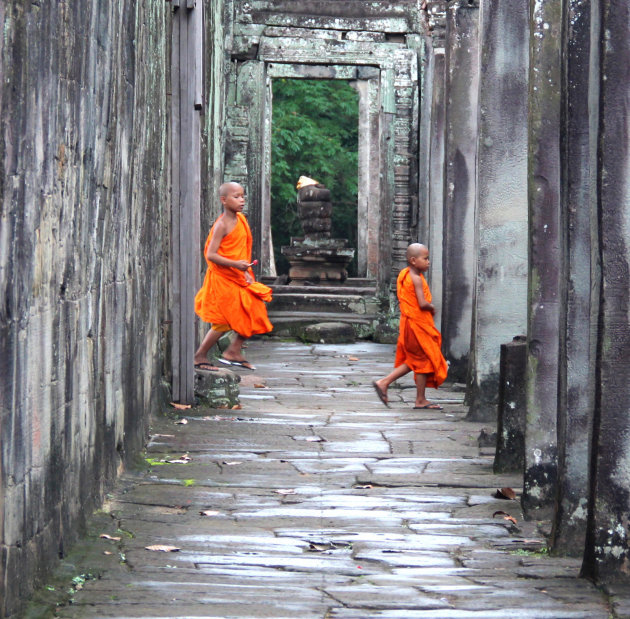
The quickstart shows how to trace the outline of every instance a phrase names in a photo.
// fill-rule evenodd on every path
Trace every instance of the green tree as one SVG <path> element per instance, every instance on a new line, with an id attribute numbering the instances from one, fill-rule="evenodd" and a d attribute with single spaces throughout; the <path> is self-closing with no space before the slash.
<path id="1" fill-rule="evenodd" d="M 271 218 L 274 249 L 278 273 L 288 273 L 288 265 L 279 248 L 290 244 L 290 236 L 302 236 L 302 231 L 297 212 L 297 179 L 303 175 L 313 178 L 330 189 L 333 202 L 332 237 L 349 239 L 349 245 L 356 249 L 357 235 L 358 120 L 358 94 L 343 80 L 313 80 L 277 79 L 273 82 L 273 103 L 271 185 Z M 350 275 L 357 275 L 354 260 L 349 269 Z"/>

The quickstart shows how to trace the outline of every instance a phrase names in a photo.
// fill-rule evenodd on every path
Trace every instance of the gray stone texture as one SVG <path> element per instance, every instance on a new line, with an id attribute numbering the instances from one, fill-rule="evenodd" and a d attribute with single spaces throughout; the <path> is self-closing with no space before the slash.
<path id="1" fill-rule="evenodd" d="M 630 356 L 628 352 L 630 344 L 630 278 L 628 266 L 630 258 L 628 214 L 630 210 L 630 143 L 627 138 L 630 119 L 630 81 L 628 72 L 630 65 L 630 6 L 625 2 L 602 2 L 602 32 L 606 32 L 606 45 L 602 47 L 600 166 L 601 182 L 599 207 L 602 271 L 602 301 L 601 305 L 597 402 L 595 408 L 595 453 L 591 480 L 592 496 L 585 562 L 585 572 L 605 581 L 626 581 L 629 567 L 629 528 L 627 515 L 630 507 L 630 467 L 628 435 L 628 416 L 630 404 Z"/>
<path id="2" fill-rule="evenodd" d="M 528 81 L 527 76 L 529 47 L 528 30 L 528 2 L 509 3 L 480 0 L 480 46 L 479 129 L 477 159 L 476 268 L 472 327 L 469 389 L 470 419 L 495 420 L 499 381 L 499 360 L 501 344 L 526 331 L 527 315 L 527 104 Z"/>
<path id="3" fill-rule="evenodd" d="M 498 404 L 497 435 L 496 450 L 494 464 L 494 471 L 498 473 L 505 472 L 515 472 L 522 473 L 524 465 L 524 446 L 526 419 L 526 385 L 527 345 L 525 336 L 519 336 L 512 341 L 501 346 L 500 369 L 500 380 Z"/>
<path id="4" fill-rule="evenodd" d="M 129 460 L 143 446 L 148 411 L 156 406 L 164 347 L 162 322 L 166 317 L 166 230 L 169 169 L 167 155 L 167 8 L 166 3 L 84 2 L 27 3 L 9 0 L 0 5 L 3 35 L 0 41 L 0 289 L 0 451 L 0 617 L 16 613 L 20 598 L 28 593 L 54 559 L 64 554 L 84 519 Z"/>
<path id="5" fill-rule="evenodd" d="M 372 389 L 371 379 L 390 371 L 394 347 L 364 342 L 348 345 L 308 345 L 258 339 L 246 351 L 258 369 L 253 373 L 241 372 L 242 411 L 194 411 L 186 425 L 177 425 L 172 417 L 156 417 L 143 466 L 125 475 L 104 510 L 89 521 L 88 535 L 47 582 L 57 589 L 38 592 L 39 610 L 58 601 L 57 617 L 355 617 L 561 618 L 609 619 L 607 597 L 590 582 L 577 577 L 581 562 L 540 553 L 545 541 L 534 523 L 523 522 L 519 502 L 495 498 L 496 487 L 510 486 L 520 493 L 520 475 L 493 475 L 491 455 L 481 455 L 475 441 L 482 424 L 466 421 L 461 392 L 430 390 L 430 398 L 443 404 L 445 411 L 413 411 L 415 388 L 409 375 L 390 388 L 391 409 L 383 407 Z M 68 602 L 67 589 L 73 574 L 93 574 Z M 146 550 L 154 543 L 179 548 L 178 553 Z M 184 454 L 192 459 L 188 462 L 166 463 Z M 510 522 L 494 512 L 508 512 L 518 523 Z M 616 602 L 619 609 L 628 598 L 619 591 Z M 103 532 L 120 540 L 100 539 Z"/>
<path id="6" fill-rule="evenodd" d="M 563 111 L 567 118 L 563 122 L 566 133 L 563 150 L 565 177 L 562 189 L 562 224 L 565 259 L 562 266 L 564 272 L 560 278 L 562 299 L 560 336 L 558 422 L 558 483 L 554 524 L 551 543 L 555 551 L 578 556 L 584 551 L 588 509 L 590 459 L 596 391 L 597 328 L 601 274 L 598 262 L 597 213 L 597 157 L 599 114 L 599 54 L 600 24 L 596 12 L 598 3 L 575 0 L 568 4 L 564 24 L 567 52 L 564 62 L 565 82 L 570 84 L 565 93 Z"/>
<path id="7" fill-rule="evenodd" d="M 561 93 L 562 81 L 561 48 L 558 43 L 562 36 L 561 1 L 545 0 L 533 6 L 530 22 L 530 66 L 528 183 L 529 197 L 529 250 L 527 408 L 527 421 L 525 440 L 525 471 L 523 503 L 526 514 L 530 517 L 549 517 L 552 512 L 557 479 L 557 442 L 559 341 L 561 302 L 562 227 L 560 198 L 561 192 Z"/>
<path id="8" fill-rule="evenodd" d="M 466 0 L 454 0 L 448 5 L 446 36 L 446 78 L 447 82 L 446 135 L 443 259 L 443 288 L 441 322 L 444 354 L 450 363 L 449 379 L 462 382 L 466 379 L 471 335 L 475 250 L 476 160 L 477 152 L 479 76 L 479 3 Z"/>

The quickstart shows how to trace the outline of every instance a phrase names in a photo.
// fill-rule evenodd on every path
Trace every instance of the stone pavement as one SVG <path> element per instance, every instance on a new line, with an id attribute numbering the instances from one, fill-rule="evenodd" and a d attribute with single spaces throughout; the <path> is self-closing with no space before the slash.
<path id="1" fill-rule="evenodd" d="M 91 518 L 88 538 L 77 546 L 39 597 L 40 604 L 66 584 L 73 602 L 57 607 L 55 617 L 130 617 L 417 618 L 602 618 L 618 616 L 607 597 L 590 583 L 578 577 L 580 561 L 546 556 L 539 525 L 523 522 L 519 502 L 495 498 L 496 488 L 511 487 L 519 493 L 520 476 L 492 474 L 492 450 L 480 450 L 477 440 L 483 424 L 466 422 L 461 390 L 429 390 L 431 398 L 444 404 L 444 412 L 411 410 L 415 391 L 411 375 L 390 391 L 391 409 L 385 408 L 374 395 L 370 380 L 389 371 L 393 360 L 393 346 L 362 342 L 350 345 L 308 345 L 263 339 L 250 342 L 247 355 L 259 368 L 254 372 L 241 371 L 241 410 L 186 410 L 186 425 L 176 424 L 174 416 L 155 419 L 145 461 L 138 471 L 125 474 L 104 509 Z M 177 546 L 177 553 L 145 549 L 151 545 Z"/>

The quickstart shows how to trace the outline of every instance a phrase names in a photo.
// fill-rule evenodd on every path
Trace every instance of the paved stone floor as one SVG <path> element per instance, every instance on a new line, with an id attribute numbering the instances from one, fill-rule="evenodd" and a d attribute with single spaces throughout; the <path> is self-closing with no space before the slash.
<path id="1" fill-rule="evenodd" d="M 88 538 L 66 559 L 47 590 L 71 585 L 72 602 L 55 610 L 58 617 L 131 617 L 416 618 L 603 618 L 625 616 L 589 582 L 578 578 L 579 561 L 546 556 L 539 525 L 523 522 L 519 502 L 495 498 L 496 488 L 511 487 L 520 492 L 521 477 L 492 474 L 492 450 L 480 450 L 477 441 L 482 424 L 466 422 L 461 390 L 430 390 L 430 397 L 444 405 L 445 411 L 413 411 L 413 377 L 405 377 L 390 391 L 391 409 L 384 408 L 372 391 L 371 380 L 390 371 L 394 347 L 364 342 L 348 345 L 308 345 L 267 340 L 251 341 L 246 353 L 259 368 L 254 372 L 241 371 L 241 410 L 185 410 L 187 424 L 175 424 L 176 418 L 161 416 L 154 422 L 145 460 L 137 472 L 126 473 L 102 511 L 91 518 Z M 178 552 L 146 550 L 151 545 L 175 546 Z M 506 512 L 517 521 L 512 522 L 494 512 Z"/>

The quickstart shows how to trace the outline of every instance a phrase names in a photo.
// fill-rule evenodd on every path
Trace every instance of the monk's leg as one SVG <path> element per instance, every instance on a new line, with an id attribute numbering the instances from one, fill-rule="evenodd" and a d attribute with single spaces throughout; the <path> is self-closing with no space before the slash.
<path id="1" fill-rule="evenodd" d="M 428 378 L 431 374 L 421 373 L 414 374 L 414 378 L 417 390 L 414 408 L 424 408 L 438 410 L 442 410 L 441 406 L 437 404 L 432 404 L 428 399 L 427 401 L 425 392 Z"/>
<path id="2" fill-rule="evenodd" d="M 194 356 L 194 365 L 203 364 L 208 364 L 207 354 L 210 350 L 218 341 L 223 334 L 223 332 L 210 329 L 204 338 L 200 346 Z M 208 367 L 216 367 L 211 365 Z"/>
<path id="3" fill-rule="evenodd" d="M 417 391 L 416 394 L 415 407 L 428 405 L 430 403 L 426 398 L 426 393 L 425 395 L 427 380 L 427 374 L 415 374 L 414 379 L 416 386 Z"/>
<path id="4" fill-rule="evenodd" d="M 387 394 L 388 386 L 394 381 L 408 373 L 411 369 L 404 363 L 394 368 L 394 369 L 390 374 L 380 379 L 373 381 L 373 385 L 381 401 L 386 404 L 388 403 Z"/>

